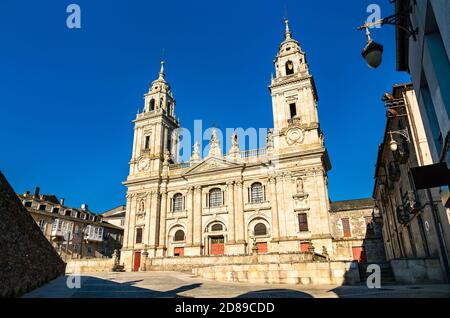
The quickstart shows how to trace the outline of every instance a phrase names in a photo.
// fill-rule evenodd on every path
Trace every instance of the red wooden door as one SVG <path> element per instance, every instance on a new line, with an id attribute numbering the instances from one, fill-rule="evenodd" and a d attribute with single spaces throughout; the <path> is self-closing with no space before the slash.
<path id="1" fill-rule="evenodd" d="M 220 238 L 211 238 L 211 255 L 224 255 L 224 238 L 222 237 L 218 237 Z"/>
<path id="2" fill-rule="evenodd" d="M 311 243 L 305 242 L 304 243 L 300 243 L 300 251 L 303 252 L 309 252 L 310 244 Z"/>
<path id="3" fill-rule="evenodd" d="M 359 263 L 365 263 L 367 262 L 367 258 L 364 247 L 352 247 L 353 259 Z"/>
<path id="4" fill-rule="evenodd" d="M 174 249 L 174 256 L 179 257 L 185 256 L 184 255 L 184 247 L 177 247 L 175 248 Z"/>
<path id="5" fill-rule="evenodd" d="M 256 244 L 257 246 L 257 252 L 260 253 L 267 253 L 268 251 L 267 243 L 265 242 L 261 242 Z"/>
<path id="6" fill-rule="evenodd" d="M 141 259 L 141 252 L 135 252 L 134 261 L 134 270 L 135 272 L 139 271 L 140 267 Z"/>

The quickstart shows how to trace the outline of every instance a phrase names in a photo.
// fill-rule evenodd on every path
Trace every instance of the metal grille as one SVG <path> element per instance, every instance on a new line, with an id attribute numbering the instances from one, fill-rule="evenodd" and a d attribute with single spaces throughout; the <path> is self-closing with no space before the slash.
<path id="1" fill-rule="evenodd" d="M 221 207 L 223 204 L 223 195 L 221 189 L 217 188 L 213 189 L 212 189 L 209 194 L 209 207 L 213 208 L 216 207 Z"/>
<path id="2" fill-rule="evenodd" d="M 264 200 L 264 196 L 263 187 L 261 183 L 256 183 L 251 186 L 251 202 L 254 203 L 262 203 Z"/>
<path id="3" fill-rule="evenodd" d="M 179 212 L 183 210 L 183 198 L 182 194 L 175 194 L 173 198 L 173 212 Z"/>

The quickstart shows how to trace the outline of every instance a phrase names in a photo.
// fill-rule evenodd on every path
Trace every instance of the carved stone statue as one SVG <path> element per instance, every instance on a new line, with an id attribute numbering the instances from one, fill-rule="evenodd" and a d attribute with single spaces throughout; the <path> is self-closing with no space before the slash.
<path id="1" fill-rule="evenodd" d="M 141 213 L 143 213 L 145 210 L 145 203 L 143 199 L 140 203 L 138 212 Z"/>
<path id="2" fill-rule="evenodd" d="M 222 152 L 220 148 L 220 144 L 217 134 L 216 128 L 213 128 L 212 135 L 209 143 L 210 143 L 209 157 L 220 157 L 222 156 Z"/>
<path id="3" fill-rule="evenodd" d="M 171 155 L 170 157 L 170 153 L 169 150 L 166 149 L 164 153 L 164 163 L 168 163 L 170 159 Z"/>
<path id="4" fill-rule="evenodd" d="M 271 128 L 268 132 L 267 139 L 267 148 L 273 148 L 273 131 Z"/>
<path id="5" fill-rule="evenodd" d="M 300 194 L 304 193 L 304 186 L 303 179 L 299 178 L 298 178 L 296 183 L 297 193 Z"/>
<path id="6" fill-rule="evenodd" d="M 190 160 L 192 164 L 193 163 L 196 163 L 200 161 L 200 146 L 198 142 L 196 142 L 193 147 L 193 149 Z"/>

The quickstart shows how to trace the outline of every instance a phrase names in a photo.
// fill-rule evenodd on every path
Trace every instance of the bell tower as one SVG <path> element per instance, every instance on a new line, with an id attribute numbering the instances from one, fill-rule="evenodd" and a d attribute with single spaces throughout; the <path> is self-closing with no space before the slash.
<path id="1" fill-rule="evenodd" d="M 274 151 L 281 153 L 295 151 L 300 147 L 304 148 L 322 146 L 323 144 L 323 137 L 320 131 L 317 108 L 318 97 L 315 85 L 306 60 L 306 55 L 302 50 L 298 41 L 293 38 L 289 26 L 287 18 L 285 21 L 285 39 L 279 46 L 279 51 L 274 61 L 276 73 L 272 79 L 269 88 L 272 97 L 274 124 Z"/>
<path id="2" fill-rule="evenodd" d="M 147 176 L 160 175 L 164 161 L 170 162 L 178 159 L 178 143 L 174 131 L 181 126 L 175 116 L 175 106 L 176 102 L 171 91 L 170 85 L 165 79 L 164 61 L 161 61 L 161 66 L 158 78 L 152 82 L 148 91 L 144 96 L 144 104 L 143 111 L 137 114 L 135 120 L 133 121 L 135 125 L 132 157 L 130 163 L 130 173 L 129 178 Z"/>

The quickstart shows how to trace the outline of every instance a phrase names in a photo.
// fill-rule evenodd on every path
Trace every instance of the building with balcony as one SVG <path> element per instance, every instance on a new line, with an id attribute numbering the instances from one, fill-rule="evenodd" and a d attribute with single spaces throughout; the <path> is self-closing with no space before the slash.
<path id="1" fill-rule="evenodd" d="M 383 97 L 387 110 L 387 120 L 382 144 L 379 148 L 375 176 L 375 183 L 373 195 L 382 221 L 382 229 L 387 259 L 391 265 L 395 276 L 398 281 L 412 282 L 427 281 L 444 281 L 448 275 L 448 260 L 450 241 L 450 231 L 447 212 L 441 201 L 439 188 L 418 190 L 415 186 L 411 173 L 411 169 L 431 164 L 434 159 L 432 145 L 426 132 L 412 84 L 394 85 L 392 94 L 388 93 Z"/>
<path id="2" fill-rule="evenodd" d="M 123 229 L 105 221 L 101 215 L 98 215 L 89 210 L 87 205 L 83 204 L 80 208 L 66 206 L 63 199 L 59 199 L 54 195 L 40 194 L 40 190 L 38 186 L 32 195 L 28 190 L 23 194 L 18 194 L 19 199 L 39 226 L 44 235 L 54 247 L 63 260 L 67 261 L 71 259 L 111 257 L 115 249 L 119 251 L 122 246 L 123 234 Z"/>
<path id="3" fill-rule="evenodd" d="M 418 173 L 414 173 L 417 186 L 424 189 L 441 186 L 441 198 L 450 213 L 450 195 L 449 191 L 450 179 L 450 159 L 449 155 L 450 147 L 450 30 L 449 26 L 450 8 L 450 2 L 441 0 L 397 0 L 396 5 L 396 13 L 399 17 L 400 27 L 397 28 L 396 40 L 397 46 L 397 69 L 411 74 L 413 85 L 418 101 L 420 116 L 423 123 L 432 159 L 428 164 L 417 171 L 423 170 L 422 178 Z"/>

